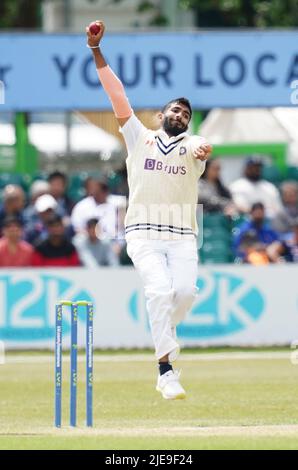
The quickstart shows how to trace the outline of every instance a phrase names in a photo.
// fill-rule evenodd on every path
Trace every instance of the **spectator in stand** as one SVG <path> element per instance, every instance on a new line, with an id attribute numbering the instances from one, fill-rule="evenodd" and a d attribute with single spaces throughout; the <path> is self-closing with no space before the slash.
<path id="1" fill-rule="evenodd" d="M 36 210 L 35 205 L 36 200 L 41 196 L 45 194 L 49 194 L 50 186 L 48 182 L 43 180 L 37 180 L 32 183 L 30 190 L 30 203 L 25 209 L 23 214 L 24 216 L 24 223 L 27 229 L 33 228 L 35 224 L 39 222 L 39 216 Z"/>
<path id="2" fill-rule="evenodd" d="M 252 205 L 257 202 L 261 202 L 264 206 L 266 211 L 266 217 L 271 219 L 275 217 L 282 207 L 280 196 L 276 187 L 271 183 L 263 179 L 262 178 L 262 169 L 263 165 L 261 160 L 256 157 L 251 157 L 246 161 L 244 175 L 243 177 L 233 182 L 229 188 L 232 194 L 233 200 L 238 211 L 242 213 L 248 214 Z"/>
<path id="3" fill-rule="evenodd" d="M 52 195 L 48 194 L 44 194 L 35 200 L 36 221 L 31 224 L 26 225 L 25 236 L 25 240 L 34 245 L 34 244 L 45 239 L 48 233 L 47 228 L 47 223 L 48 219 L 52 217 L 52 215 L 57 214 L 61 216 L 59 212 L 59 208 L 57 202 Z M 66 228 L 66 236 L 70 241 L 73 236 L 73 230 L 71 225 L 68 225 L 63 218 L 63 222 Z"/>
<path id="4" fill-rule="evenodd" d="M 56 214 L 51 216 L 46 223 L 48 234 L 47 238 L 43 241 L 36 244 L 34 252 L 32 265 L 36 267 L 71 267 L 80 266 L 79 258 L 76 250 L 74 246 L 67 238 L 65 233 L 65 229 L 62 217 Z"/>
<path id="5" fill-rule="evenodd" d="M 56 212 L 58 205 L 55 199 L 49 194 L 45 194 L 40 196 L 36 199 L 34 207 L 36 213 L 36 217 L 32 224 L 27 224 L 25 232 L 25 238 L 27 242 L 33 245 L 40 241 L 45 240 L 48 234 L 47 229 L 47 222 Z"/>
<path id="6" fill-rule="evenodd" d="M 277 233 L 271 228 L 270 224 L 266 222 L 265 215 L 265 209 L 263 204 L 259 202 L 252 205 L 250 216 L 250 220 L 243 222 L 235 232 L 233 243 L 235 255 L 242 261 L 247 261 L 247 251 L 244 249 L 249 245 L 249 249 L 252 246 L 251 241 L 253 240 L 253 246 L 256 252 L 262 252 L 265 250 L 271 262 L 276 262 L 279 257 L 278 253 L 279 237 Z M 249 244 L 247 242 L 248 237 L 251 239 Z"/>
<path id="7" fill-rule="evenodd" d="M 0 235 L 1 237 L 3 224 L 6 217 L 11 216 L 15 216 L 19 218 L 22 224 L 24 221 L 23 216 L 23 212 L 25 204 L 25 195 L 23 190 L 19 185 L 8 184 L 4 189 L 2 197 L 3 197 L 3 203 L 0 208 Z"/>
<path id="8" fill-rule="evenodd" d="M 292 226 L 295 221 L 298 217 L 298 183 L 294 181 L 285 181 L 281 186 L 281 191 L 283 207 L 278 213 L 272 222 L 272 225 L 275 230 L 281 234 L 286 234 L 292 230 Z"/>
<path id="9" fill-rule="evenodd" d="M 225 187 L 220 178 L 220 171 L 221 169 L 219 159 L 211 159 L 206 162 L 206 170 L 198 181 L 199 195 L 198 203 L 203 205 L 204 212 L 222 212 L 227 215 L 231 215 L 235 213 L 235 207 L 232 201 L 232 197 L 228 189 Z"/>
<path id="10" fill-rule="evenodd" d="M 59 171 L 55 171 L 50 174 L 48 178 L 48 182 L 50 186 L 50 193 L 55 199 L 58 205 L 58 213 L 63 217 L 70 216 L 73 207 L 73 203 L 67 195 L 67 178 L 65 174 Z"/>
<path id="11" fill-rule="evenodd" d="M 101 228 L 98 219 L 92 218 L 87 221 L 85 233 L 79 233 L 74 237 L 73 242 L 77 250 L 82 265 L 91 268 L 101 266 L 116 266 L 120 264 L 114 252 L 110 241 L 102 238 Z"/>
<path id="12" fill-rule="evenodd" d="M 96 193 L 97 189 L 97 182 L 95 178 L 90 176 L 89 176 L 85 179 L 84 184 L 84 186 L 86 197 L 92 196 Z"/>
<path id="13" fill-rule="evenodd" d="M 112 204 L 107 202 L 109 191 L 106 178 L 101 178 L 96 180 L 95 190 L 92 196 L 88 196 L 80 201 L 74 206 L 71 217 L 72 225 L 76 233 L 84 231 L 88 220 L 92 218 L 100 219 L 103 234 L 110 239 L 114 239 L 116 237 L 117 221 L 117 208 Z"/>
<path id="14" fill-rule="evenodd" d="M 266 265 L 270 263 L 270 259 L 267 253 L 265 244 L 258 240 L 258 236 L 255 231 L 248 231 L 243 234 L 240 245 L 240 251 L 243 255 L 241 259 L 242 262 L 247 264 L 256 265 L 254 266 Z"/>
<path id="15" fill-rule="evenodd" d="M 284 260 L 290 262 L 298 263 L 298 217 L 292 221 L 291 224 L 291 232 L 289 232 L 283 241 L 280 248 L 280 253 L 282 257 L 283 255 Z"/>
<path id="16" fill-rule="evenodd" d="M 3 236 L 0 240 L 0 267 L 27 267 L 32 265 L 33 246 L 22 240 L 23 233 L 21 220 L 17 217 L 11 215 L 6 217 L 3 223 Z"/>

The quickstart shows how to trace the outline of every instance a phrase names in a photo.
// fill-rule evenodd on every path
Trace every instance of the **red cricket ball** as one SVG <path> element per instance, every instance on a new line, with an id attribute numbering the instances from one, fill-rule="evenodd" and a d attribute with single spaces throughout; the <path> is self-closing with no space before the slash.
<path id="1" fill-rule="evenodd" d="M 101 28 L 97 23 L 93 22 L 92 23 L 91 22 L 89 26 L 89 30 L 93 36 L 94 35 L 95 35 L 99 33 Z"/>

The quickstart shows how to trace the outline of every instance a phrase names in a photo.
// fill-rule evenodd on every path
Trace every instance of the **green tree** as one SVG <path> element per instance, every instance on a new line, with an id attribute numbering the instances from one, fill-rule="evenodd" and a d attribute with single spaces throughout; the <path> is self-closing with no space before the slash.
<path id="1" fill-rule="evenodd" d="M 196 25 L 203 28 L 212 27 L 224 28 L 227 27 L 256 27 L 260 28 L 273 27 L 298 27 L 298 0 L 198 0 L 179 0 L 180 8 L 193 11 L 196 19 Z M 158 5 L 149 0 L 139 0 L 137 7 L 137 11 L 147 11 L 150 9 L 155 12 L 151 25 L 163 26 L 168 24 L 167 16 L 160 13 L 160 8 L 163 0 L 160 0 Z M 123 0 L 112 0 L 117 3 Z"/>
<path id="2" fill-rule="evenodd" d="M 298 5 L 297 0 L 203 0 L 180 0 L 180 7 L 184 9 L 191 10 L 195 13 L 197 26 L 202 27 L 258 27 L 262 28 L 269 27 L 298 27 Z"/>
<path id="3" fill-rule="evenodd" d="M 41 24 L 41 10 L 42 0 L 0 0 L 0 29 L 18 28 L 27 29 L 33 29 L 40 28 Z"/>
<path id="4" fill-rule="evenodd" d="M 166 16 L 162 13 L 161 9 L 161 5 L 157 5 L 153 2 L 149 0 L 139 0 L 136 4 L 136 11 L 139 13 L 145 13 L 149 12 L 152 14 L 151 19 L 149 22 L 148 26 L 157 26 L 162 27 L 166 26 L 170 23 L 169 22 Z M 115 3 L 119 3 L 123 0 L 112 0 L 114 4 Z M 97 0 L 88 0 L 91 2 L 95 2 Z M 159 2 L 161 3 L 162 0 Z"/>

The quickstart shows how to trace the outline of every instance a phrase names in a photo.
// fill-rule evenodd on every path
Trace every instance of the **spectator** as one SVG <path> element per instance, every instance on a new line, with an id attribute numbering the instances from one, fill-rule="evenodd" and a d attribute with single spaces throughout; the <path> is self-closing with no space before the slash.
<path id="1" fill-rule="evenodd" d="M 285 234 L 291 231 L 293 222 L 298 218 L 298 186 L 297 182 L 293 181 L 285 181 L 281 186 L 281 190 L 282 200 L 283 206 L 274 219 L 272 223 L 274 229 L 281 234 Z"/>
<path id="2" fill-rule="evenodd" d="M 0 267 L 26 267 L 31 266 L 32 262 L 33 247 L 29 244 L 22 240 L 22 223 L 18 217 L 14 216 L 7 216 L 3 224 L 3 236 L 0 240 Z"/>
<path id="3" fill-rule="evenodd" d="M 237 210 L 243 213 L 249 213 L 251 207 L 255 202 L 260 202 L 264 205 L 266 212 L 266 217 L 274 218 L 281 209 L 281 200 L 277 188 L 271 183 L 262 179 L 262 162 L 259 158 L 251 157 L 246 162 L 244 176 L 231 184 L 229 188 L 232 194 L 233 200 L 237 208 Z"/>
<path id="4" fill-rule="evenodd" d="M 283 257 L 284 257 L 285 261 L 298 263 L 298 216 L 296 219 L 291 222 L 291 231 L 286 238 L 282 243 L 282 246 L 280 252 Z"/>
<path id="5" fill-rule="evenodd" d="M 279 237 L 278 235 L 265 220 L 265 209 L 263 203 L 254 203 L 251 209 L 250 219 L 239 226 L 234 236 L 233 244 L 235 253 L 238 258 L 243 261 L 246 260 L 247 254 L 247 250 L 243 249 L 247 247 L 247 238 L 249 233 L 250 240 L 254 237 L 254 245 L 255 250 L 260 251 L 265 250 L 267 253 L 271 261 L 276 261 L 275 252 L 271 249 L 274 244 L 279 242 Z M 251 243 L 248 247 L 251 248 Z"/>
<path id="6" fill-rule="evenodd" d="M 204 212 L 223 212 L 227 215 L 232 215 L 235 211 L 231 195 L 228 189 L 225 187 L 220 178 L 220 163 L 218 159 L 211 159 L 206 162 L 206 168 L 198 183 L 199 191 L 199 196 L 198 203 L 203 204 Z"/>
<path id="7" fill-rule="evenodd" d="M 0 234 L 1 236 L 4 220 L 9 216 L 14 216 L 18 217 L 23 224 L 24 221 L 23 216 L 23 212 L 25 204 L 25 195 L 23 189 L 17 185 L 9 184 L 4 188 L 3 195 L 3 203 L 0 209 Z"/>
<path id="8" fill-rule="evenodd" d="M 96 193 L 97 187 L 97 182 L 95 178 L 90 176 L 89 176 L 85 179 L 84 183 L 84 187 L 86 195 L 86 197 L 92 196 Z"/>
<path id="9" fill-rule="evenodd" d="M 62 217 L 56 214 L 49 217 L 46 223 L 48 234 L 46 239 L 36 244 L 33 256 L 33 266 L 38 267 L 48 267 L 52 266 L 67 267 L 72 267 L 80 265 L 79 257 L 73 244 L 67 240 L 65 233 Z"/>
<path id="10" fill-rule="evenodd" d="M 92 196 L 88 196 L 76 204 L 71 215 L 71 221 L 75 232 L 83 232 L 89 219 L 93 218 L 100 219 L 101 223 L 101 227 L 104 235 L 109 238 L 112 239 L 116 238 L 117 220 L 117 208 L 112 204 L 107 202 L 109 192 L 106 178 L 102 179 L 97 179 L 96 182 L 95 190 Z"/>
<path id="11" fill-rule="evenodd" d="M 25 232 L 25 237 L 26 241 L 33 245 L 40 241 L 45 240 L 48 234 L 47 229 L 47 220 L 51 219 L 57 209 L 58 205 L 55 199 L 49 194 L 44 194 L 36 199 L 34 207 L 35 208 L 36 216 L 35 220 L 33 220 L 32 224 L 27 224 Z"/>
<path id="12" fill-rule="evenodd" d="M 43 180 L 37 180 L 32 183 L 30 190 L 30 204 L 25 208 L 24 213 L 24 222 L 25 226 L 29 228 L 34 226 L 39 220 L 39 216 L 35 208 L 35 203 L 37 199 L 41 196 L 45 194 L 49 194 L 50 186 L 48 182 Z"/>
<path id="13" fill-rule="evenodd" d="M 67 178 L 65 174 L 59 171 L 55 171 L 49 175 L 48 180 L 50 187 L 50 193 L 55 199 L 58 205 L 58 213 L 63 217 L 70 216 L 73 207 L 73 203 L 67 195 L 66 190 L 67 192 Z"/>
<path id="14" fill-rule="evenodd" d="M 47 223 L 48 219 L 52 217 L 54 213 L 61 216 L 57 202 L 54 197 L 49 194 L 44 194 L 38 198 L 35 202 L 36 221 L 26 226 L 25 237 L 26 240 L 33 245 L 40 241 L 44 240 L 47 236 Z M 69 240 L 71 240 L 73 236 L 73 230 L 71 225 L 66 223 L 70 219 L 67 217 L 63 218 L 63 223 L 66 228 L 66 235 Z"/>
<path id="15" fill-rule="evenodd" d="M 265 244 L 259 241 L 257 235 L 255 231 L 248 231 L 243 234 L 240 245 L 240 250 L 243 254 L 242 261 L 245 263 L 257 266 L 266 265 L 270 263 L 269 257 L 267 253 Z"/>
<path id="16" fill-rule="evenodd" d="M 85 266 L 91 268 L 99 266 L 117 266 L 119 262 L 112 248 L 110 241 L 101 238 L 101 228 L 98 219 L 92 218 L 87 221 L 85 233 L 79 233 L 74 237 L 73 242 L 76 247 L 81 263 Z"/>

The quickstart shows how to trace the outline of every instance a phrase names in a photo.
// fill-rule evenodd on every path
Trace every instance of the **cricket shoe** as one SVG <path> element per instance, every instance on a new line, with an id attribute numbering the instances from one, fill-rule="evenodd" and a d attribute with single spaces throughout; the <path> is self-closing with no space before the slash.
<path id="1" fill-rule="evenodd" d="M 171 370 L 160 376 L 159 374 L 157 383 L 156 390 L 160 392 L 164 398 L 169 400 L 182 399 L 186 398 L 186 393 L 179 381 L 180 372 Z"/>

